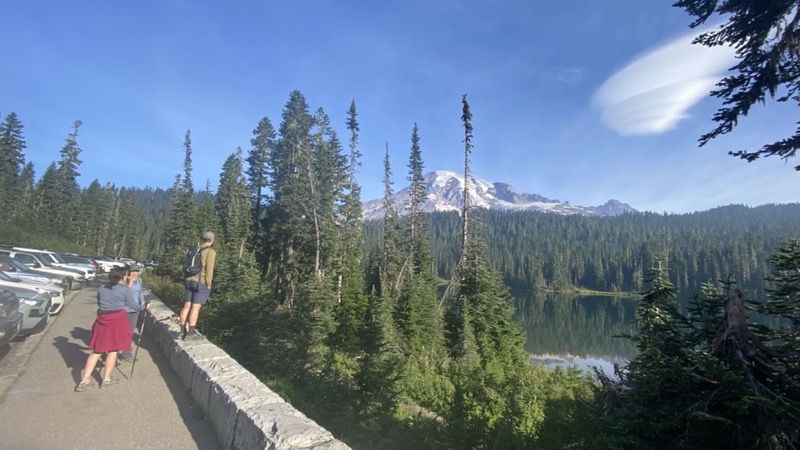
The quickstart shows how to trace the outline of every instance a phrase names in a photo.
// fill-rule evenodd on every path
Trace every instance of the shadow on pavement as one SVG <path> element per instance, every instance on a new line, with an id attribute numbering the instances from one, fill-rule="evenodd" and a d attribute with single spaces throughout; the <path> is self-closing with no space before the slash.
<path id="1" fill-rule="evenodd" d="M 190 394 L 182 384 L 177 374 L 171 367 L 160 347 L 150 337 L 145 330 L 140 353 L 146 351 L 152 358 L 160 374 L 164 380 L 178 407 L 181 418 L 186 425 L 197 445 L 197 450 L 218 450 L 222 447 L 212 426 L 203 411 L 196 406 Z M 126 365 L 126 369 L 130 374 L 130 365 Z"/>
<path id="2" fill-rule="evenodd" d="M 71 369 L 74 383 L 79 383 L 81 376 L 81 372 L 86 361 L 87 353 L 88 349 L 85 344 L 89 341 L 90 331 L 82 328 L 77 327 L 70 333 L 73 338 L 84 342 L 84 346 L 73 342 L 70 342 L 68 338 L 63 336 L 58 336 L 53 339 L 53 345 L 59 352 L 67 367 Z"/>

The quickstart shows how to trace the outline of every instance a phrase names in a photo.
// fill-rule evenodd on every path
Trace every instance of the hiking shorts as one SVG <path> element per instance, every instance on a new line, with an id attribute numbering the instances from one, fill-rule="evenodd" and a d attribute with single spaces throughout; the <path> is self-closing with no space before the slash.
<path id="1" fill-rule="evenodd" d="M 185 280 L 184 285 L 185 285 L 184 296 L 184 302 L 189 302 L 202 305 L 206 303 L 209 297 L 211 289 L 205 284 L 195 281 Z"/>

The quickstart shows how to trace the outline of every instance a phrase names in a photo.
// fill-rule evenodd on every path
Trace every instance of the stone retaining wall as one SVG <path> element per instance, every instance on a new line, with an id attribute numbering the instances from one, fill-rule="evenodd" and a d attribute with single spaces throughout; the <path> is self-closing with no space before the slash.
<path id="1" fill-rule="evenodd" d="M 350 447 L 334 438 L 332 434 L 295 409 L 222 350 L 203 337 L 195 340 L 183 341 L 175 338 L 179 327 L 170 319 L 174 313 L 152 294 L 148 294 L 147 299 L 152 302 L 144 326 L 145 332 L 159 345 L 172 367 L 178 374 L 183 385 L 190 393 L 196 404 L 207 416 L 217 433 L 224 449 L 229 450 L 286 450 L 295 449 L 344 450 Z"/>

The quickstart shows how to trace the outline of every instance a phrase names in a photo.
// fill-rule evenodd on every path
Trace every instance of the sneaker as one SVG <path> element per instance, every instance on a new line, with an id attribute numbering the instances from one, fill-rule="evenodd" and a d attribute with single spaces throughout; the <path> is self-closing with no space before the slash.
<path id="1" fill-rule="evenodd" d="M 113 386 L 119 383 L 118 379 L 112 377 L 107 380 L 105 380 L 101 383 L 100 388 L 102 389 L 108 387 Z"/>
<path id="2" fill-rule="evenodd" d="M 187 330 L 185 327 L 181 326 L 176 337 L 182 339 L 180 340 L 185 340 L 187 335 Z"/>
<path id="3" fill-rule="evenodd" d="M 129 356 L 125 355 L 126 356 L 121 356 L 117 358 L 117 361 L 119 361 L 127 363 L 133 363 L 138 361 L 138 358 L 134 358 L 133 356 Z"/>
<path id="4" fill-rule="evenodd" d="M 91 382 L 81 382 L 74 388 L 74 392 L 81 392 L 90 387 Z"/>
<path id="5" fill-rule="evenodd" d="M 200 334 L 196 329 L 192 329 L 185 333 L 184 338 L 184 340 L 195 340 L 201 338 Z"/>

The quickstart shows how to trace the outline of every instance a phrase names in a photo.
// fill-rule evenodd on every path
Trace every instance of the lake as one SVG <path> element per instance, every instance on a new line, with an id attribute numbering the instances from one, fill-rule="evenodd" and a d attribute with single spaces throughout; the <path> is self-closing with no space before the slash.
<path id="1" fill-rule="evenodd" d="M 532 361 L 549 365 L 564 364 L 575 364 L 586 369 L 596 365 L 608 374 L 613 374 L 614 363 L 624 366 L 636 353 L 635 344 L 628 339 L 614 336 L 636 333 L 635 321 L 638 298 L 628 298 L 593 295 L 579 296 L 557 293 L 525 292 L 512 291 L 516 309 L 515 317 L 522 325 L 526 338 L 526 349 L 531 356 Z"/>

